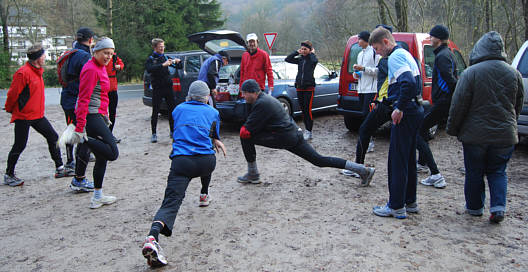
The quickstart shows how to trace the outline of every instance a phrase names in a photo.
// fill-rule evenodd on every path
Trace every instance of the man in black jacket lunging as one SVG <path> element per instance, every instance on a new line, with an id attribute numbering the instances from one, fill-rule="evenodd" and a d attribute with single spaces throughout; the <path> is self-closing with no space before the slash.
<path id="1" fill-rule="evenodd" d="M 248 163 L 248 172 L 243 176 L 238 178 L 238 182 L 243 183 L 251 183 L 256 184 L 260 183 L 259 174 L 256 162 L 256 154 L 255 145 L 259 145 L 277 149 L 285 149 L 303 158 L 318 167 L 331 167 L 350 170 L 359 174 L 361 178 L 361 186 L 368 186 L 375 172 L 375 168 L 369 168 L 359 164 L 339 158 L 322 156 L 315 151 L 304 139 L 300 129 L 286 112 L 277 99 L 261 91 L 258 84 L 255 80 L 251 79 L 246 81 L 242 85 L 242 91 L 247 103 L 252 104 L 251 110 L 246 121 L 240 130 L 240 134 L 241 142 L 245 158 Z"/>

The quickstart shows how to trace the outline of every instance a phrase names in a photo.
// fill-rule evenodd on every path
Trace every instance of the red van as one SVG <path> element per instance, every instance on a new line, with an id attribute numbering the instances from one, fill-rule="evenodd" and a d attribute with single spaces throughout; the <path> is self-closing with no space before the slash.
<path id="1" fill-rule="evenodd" d="M 347 42 L 341 67 L 339 87 L 339 91 L 337 111 L 344 116 L 345 125 L 350 130 L 358 129 L 362 121 L 357 88 L 357 80 L 353 78 L 353 66 L 357 61 L 357 56 L 362 49 L 358 44 L 358 35 L 353 35 Z M 419 64 L 423 85 L 422 97 L 426 108 L 431 105 L 431 97 L 432 75 L 435 57 L 431 43 L 429 34 L 423 33 L 392 33 L 398 45 L 409 51 Z M 454 54 L 459 76 L 466 67 L 466 65 L 458 47 L 451 41 L 447 44 Z"/>

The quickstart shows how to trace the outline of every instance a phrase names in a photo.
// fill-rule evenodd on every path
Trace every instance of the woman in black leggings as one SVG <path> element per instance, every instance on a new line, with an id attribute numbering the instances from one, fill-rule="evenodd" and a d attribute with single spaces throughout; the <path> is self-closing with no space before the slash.
<path id="1" fill-rule="evenodd" d="M 83 165 L 78 165 L 76 171 L 76 177 L 70 186 L 74 190 L 77 188 L 82 189 L 81 185 L 74 182 L 79 180 L 77 170 L 86 170 L 86 163 L 89 159 L 88 147 L 94 154 L 96 159 L 93 171 L 94 189 L 94 193 L 89 207 L 93 209 L 114 203 L 117 200 L 115 196 L 103 195 L 102 191 L 102 187 L 107 161 L 111 161 L 116 160 L 119 154 L 115 140 L 108 126 L 109 122 L 108 117 L 108 92 L 110 88 L 110 82 L 106 71 L 105 66 L 112 58 L 114 51 L 114 45 L 112 40 L 108 38 L 103 38 L 97 42 L 94 48 L 94 55 L 92 59 L 85 64 L 80 75 L 79 93 L 76 110 L 76 123 L 75 130 L 69 142 L 79 143 L 79 154 L 77 163 Z"/>
<path id="2" fill-rule="evenodd" d="M 63 177 L 68 174 L 65 169 L 62 162 L 60 150 L 56 144 L 58 136 L 54 129 L 44 115 L 45 102 L 44 87 L 44 82 L 42 77 L 45 58 L 44 50 L 40 44 L 36 44 L 28 50 L 27 54 L 29 61 L 23 66 L 15 72 L 10 88 L 8 92 L 5 107 L 6 111 L 12 114 L 11 123 L 15 122 L 15 140 L 11 150 L 8 156 L 6 172 L 4 176 L 4 185 L 17 186 L 23 185 L 24 181 L 15 176 L 15 167 L 19 157 L 25 148 L 27 143 L 29 132 L 29 128 L 32 127 L 38 132 L 46 138 L 50 154 L 55 163 L 56 170 L 55 175 L 56 178 Z"/>

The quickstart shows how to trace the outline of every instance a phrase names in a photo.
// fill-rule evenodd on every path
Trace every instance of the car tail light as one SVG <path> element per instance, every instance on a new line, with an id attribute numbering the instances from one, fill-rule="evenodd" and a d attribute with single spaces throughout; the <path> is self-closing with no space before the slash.
<path id="1" fill-rule="evenodd" d="M 217 102 L 230 101 L 230 93 L 228 92 L 217 92 L 216 96 L 215 97 L 215 98 Z"/>
<path id="2" fill-rule="evenodd" d="M 173 85 L 172 88 L 173 86 L 173 91 L 178 92 L 182 91 L 181 90 L 181 85 L 180 78 L 178 77 L 174 78 L 172 78 Z"/>

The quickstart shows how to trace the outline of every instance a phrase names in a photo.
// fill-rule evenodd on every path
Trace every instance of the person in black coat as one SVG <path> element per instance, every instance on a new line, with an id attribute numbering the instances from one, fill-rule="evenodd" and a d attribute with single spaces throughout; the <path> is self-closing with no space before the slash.
<path id="1" fill-rule="evenodd" d="M 286 62 L 298 65 L 298 72 L 296 77 L 295 86 L 297 90 L 297 98 L 303 114 L 303 119 L 305 127 L 304 139 L 308 140 L 312 138 L 313 119 L 312 114 L 312 107 L 315 87 L 314 70 L 317 65 L 318 60 L 311 42 L 307 40 L 302 42 L 300 48 L 287 56 L 285 60 Z"/>

